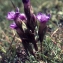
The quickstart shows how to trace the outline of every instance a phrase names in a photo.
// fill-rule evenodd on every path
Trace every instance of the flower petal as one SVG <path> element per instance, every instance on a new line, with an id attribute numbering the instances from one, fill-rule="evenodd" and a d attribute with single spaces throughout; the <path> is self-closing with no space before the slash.
<path id="1" fill-rule="evenodd" d="M 17 29 L 18 28 L 16 24 L 13 22 L 10 26 L 11 29 Z"/>
<path id="2" fill-rule="evenodd" d="M 24 13 L 21 13 L 19 16 L 20 19 L 23 20 L 27 20 L 27 19 Z"/>
<path id="3" fill-rule="evenodd" d="M 15 16 L 15 12 L 13 11 L 9 12 L 8 11 L 7 18 L 9 20 L 13 20 Z"/>
<path id="4" fill-rule="evenodd" d="M 37 18 L 40 22 L 46 22 L 51 18 L 45 14 L 40 13 L 36 16 Z"/>

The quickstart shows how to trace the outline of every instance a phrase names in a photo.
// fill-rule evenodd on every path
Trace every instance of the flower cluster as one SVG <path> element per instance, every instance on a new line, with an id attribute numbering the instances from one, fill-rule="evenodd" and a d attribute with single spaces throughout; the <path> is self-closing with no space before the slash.
<path id="1" fill-rule="evenodd" d="M 22 43 L 25 49 L 27 54 L 28 54 L 28 51 L 33 55 L 35 56 L 31 45 L 29 44 L 32 43 L 36 51 L 38 51 L 38 48 L 36 42 L 37 40 L 35 38 L 35 28 L 37 25 L 37 21 L 39 21 L 40 22 L 38 32 L 38 34 L 40 42 L 43 41 L 43 35 L 44 37 L 46 26 L 47 28 L 46 24 L 50 18 L 49 16 L 45 14 L 39 13 L 36 15 L 31 11 L 31 7 L 32 9 L 30 2 L 30 0 L 22 0 L 24 7 L 24 13 L 20 13 L 19 11 L 19 7 L 18 9 L 17 7 L 15 11 L 8 12 L 7 17 L 8 20 L 13 20 L 14 21 L 10 26 L 10 28 L 15 29 L 16 29 L 16 31 L 20 37 L 22 41 Z M 26 26 L 23 28 L 23 22 Z"/>

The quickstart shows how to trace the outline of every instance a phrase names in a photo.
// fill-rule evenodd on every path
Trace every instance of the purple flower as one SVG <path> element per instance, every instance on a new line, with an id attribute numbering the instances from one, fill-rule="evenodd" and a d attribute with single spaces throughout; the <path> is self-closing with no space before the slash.
<path id="1" fill-rule="evenodd" d="M 14 21 L 10 26 L 11 29 L 17 29 L 18 28 L 16 24 L 15 23 Z"/>
<path id="2" fill-rule="evenodd" d="M 14 11 L 8 12 L 7 17 L 8 20 L 14 20 L 14 21 L 18 18 L 22 20 L 26 20 L 26 17 L 24 13 L 20 13 L 19 10 L 19 8 L 17 8 L 15 13 Z"/>
<path id="3" fill-rule="evenodd" d="M 9 20 L 13 20 L 18 17 L 18 18 L 20 18 L 22 20 L 26 20 L 26 17 L 24 13 L 20 13 L 19 16 L 16 16 L 19 14 L 13 11 L 12 11 L 8 13 L 7 18 Z"/>
<path id="4" fill-rule="evenodd" d="M 19 16 L 20 19 L 23 20 L 27 20 L 27 19 L 24 13 L 20 13 Z"/>
<path id="5" fill-rule="evenodd" d="M 45 14 L 40 13 L 36 16 L 37 18 L 40 22 L 47 22 L 50 18 L 50 16 L 48 16 Z"/>
<path id="6" fill-rule="evenodd" d="M 30 1 L 28 0 L 22 0 L 23 3 L 28 3 Z"/>
<path id="7" fill-rule="evenodd" d="M 9 20 L 14 20 L 15 14 L 15 12 L 13 11 L 9 12 L 8 11 L 7 18 Z"/>

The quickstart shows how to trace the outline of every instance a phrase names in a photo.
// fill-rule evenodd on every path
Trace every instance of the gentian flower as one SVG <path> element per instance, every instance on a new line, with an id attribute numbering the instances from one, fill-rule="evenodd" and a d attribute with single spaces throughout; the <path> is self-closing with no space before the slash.
<path id="1" fill-rule="evenodd" d="M 17 16 L 16 18 L 17 13 L 13 11 L 12 11 L 8 13 L 7 18 L 9 20 L 13 20 L 17 18 Z M 26 17 L 24 13 L 20 13 L 18 17 L 19 18 L 22 20 L 26 20 Z"/>
<path id="2" fill-rule="evenodd" d="M 10 28 L 13 29 L 17 29 L 18 28 L 16 24 L 15 23 L 14 21 L 11 25 L 10 23 Z"/>
<path id="3" fill-rule="evenodd" d="M 36 16 L 40 23 L 39 26 L 38 33 L 39 39 L 41 46 L 40 45 L 41 51 L 42 54 L 42 44 L 44 37 L 45 34 L 47 29 L 47 25 L 46 24 L 50 18 L 51 17 L 45 14 L 40 13 Z"/>
<path id="4" fill-rule="evenodd" d="M 8 12 L 7 17 L 8 20 L 14 20 L 14 21 L 18 18 L 22 20 L 26 20 L 26 17 L 24 13 L 20 13 L 19 10 L 18 8 L 15 13 L 14 11 Z"/>
<path id="5" fill-rule="evenodd" d="M 45 14 L 40 13 L 36 16 L 37 18 L 40 22 L 47 22 L 50 18 L 51 17 Z"/>

